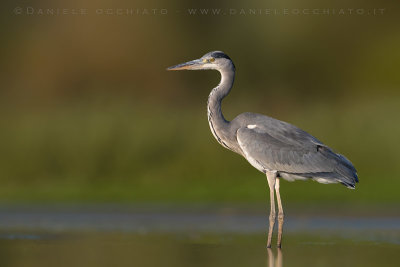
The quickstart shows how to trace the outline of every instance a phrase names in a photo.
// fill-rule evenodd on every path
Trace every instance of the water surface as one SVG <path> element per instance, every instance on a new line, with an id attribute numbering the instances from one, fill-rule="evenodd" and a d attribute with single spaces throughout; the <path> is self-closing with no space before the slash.
<path id="1" fill-rule="evenodd" d="M 395 216 L 348 216 L 344 217 L 329 215 L 286 216 L 283 247 L 280 251 L 274 247 L 270 250 L 265 248 L 267 215 L 258 212 L 206 211 L 167 211 L 88 208 L 81 209 L 71 208 L 56 209 L 52 208 L 4 208 L 0 208 L 0 266 L 7 266 L 140 266 L 302 266 L 398 266 L 400 251 L 400 218 Z"/>

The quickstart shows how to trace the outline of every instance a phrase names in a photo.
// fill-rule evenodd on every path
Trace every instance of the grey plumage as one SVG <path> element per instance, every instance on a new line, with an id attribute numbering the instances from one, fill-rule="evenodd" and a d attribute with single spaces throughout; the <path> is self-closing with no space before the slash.
<path id="1" fill-rule="evenodd" d="M 221 73 L 221 80 L 218 86 L 213 89 L 209 96 L 207 105 L 208 119 L 211 131 L 218 142 L 225 147 L 245 157 L 251 165 L 267 175 L 269 186 L 272 191 L 271 202 L 270 228 L 268 242 L 269 247 L 275 216 L 273 189 L 277 194 L 280 219 L 278 241 L 280 247 L 283 221 L 283 210 L 281 204 L 279 190 L 279 177 L 290 181 L 311 179 L 323 183 L 340 183 L 350 188 L 355 188 L 355 184 L 358 180 L 356 169 L 346 157 L 335 152 L 316 138 L 295 126 L 285 122 L 266 116 L 249 112 L 241 114 L 231 121 L 227 121 L 224 117 L 221 110 L 221 103 L 224 97 L 228 95 L 233 85 L 235 74 L 235 67 L 231 59 L 224 53 L 220 51 L 213 51 L 198 59 L 168 68 L 168 70 L 196 70 L 215 69 Z"/>
<path id="2" fill-rule="evenodd" d="M 249 129 L 247 126 L 238 128 L 237 133 L 237 138 L 240 148 L 247 156 L 257 160 L 263 168 L 261 171 L 274 170 L 278 170 L 278 176 L 290 181 L 305 178 L 310 178 L 320 182 L 331 183 L 335 183 L 339 182 L 350 188 L 354 188 L 355 184 L 358 180 L 355 168 L 344 156 L 334 153 L 332 150 L 317 139 L 306 132 L 290 124 L 262 115 L 250 113 L 243 113 L 233 120 L 238 120 L 237 125 L 256 125 L 253 129 Z"/>

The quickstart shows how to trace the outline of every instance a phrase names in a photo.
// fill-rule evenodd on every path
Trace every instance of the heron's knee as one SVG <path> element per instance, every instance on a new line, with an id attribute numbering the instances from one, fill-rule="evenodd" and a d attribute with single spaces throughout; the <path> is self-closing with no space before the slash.
<path id="1" fill-rule="evenodd" d="M 278 215 L 278 221 L 283 222 L 284 220 L 284 213 L 283 212 L 279 212 Z"/>
<path id="2" fill-rule="evenodd" d="M 271 222 L 275 222 L 276 217 L 276 213 L 275 212 L 271 212 L 271 213 L 269 217 L 269 221 Z"/>

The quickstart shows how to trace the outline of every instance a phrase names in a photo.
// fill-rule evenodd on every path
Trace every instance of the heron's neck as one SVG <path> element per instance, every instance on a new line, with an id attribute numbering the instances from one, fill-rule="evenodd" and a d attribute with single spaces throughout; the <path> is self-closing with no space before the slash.
<path id="1" fill-rule="evenodd" d="M 212 133 L 219 143 L 227 147 L 223 139 L 224 134 L 222 134 L 224 130 L 227 130 L 229 123 L 224 117 L 222 113 L 221 107 L 221 103 L 224 97 L 227 96 L 231 89 L 234 81 L 235 71 L 234 67 L 232 66 L 221 70 L 219 70 L 221 74 L 221 80 L 218 86 L 213 89 L 210 94 L 208 98 L 208 103 L 207 107 L 208 113 L 208 119 Z"/>

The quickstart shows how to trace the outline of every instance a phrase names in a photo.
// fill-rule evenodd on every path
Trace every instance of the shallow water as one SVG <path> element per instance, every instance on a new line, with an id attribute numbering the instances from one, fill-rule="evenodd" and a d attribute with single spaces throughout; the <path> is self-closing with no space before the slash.
<path id="1" fill-rule="evenodd" d="M 265 249 L 265 233 L 267 216 L 263 214 L 243 212 L 169 211 L 150 211 L 103 209 L 83 209 L 1 208 L 0 213 L 0 266 L 7 266 L 195 266 L 398 266 L 400 251 L 400 217 L 382 217 L 294 216 L 286 216 L 283 247 L 280 251 L 276 247 Z"/>

